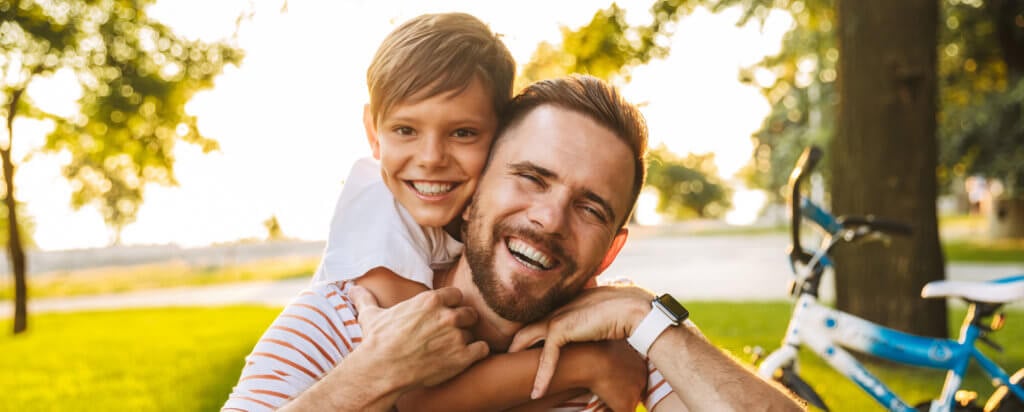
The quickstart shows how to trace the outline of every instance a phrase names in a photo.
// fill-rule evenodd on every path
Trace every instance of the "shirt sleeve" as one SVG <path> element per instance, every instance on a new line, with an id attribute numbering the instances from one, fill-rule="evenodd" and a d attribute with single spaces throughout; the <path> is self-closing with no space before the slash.
<path id="1" fill-rule="evenodd" d="M 313 285 L 357 279 L 376 267 L 384 267 L 398 275 L 432 288 L 433 276 L 431 257 L 435 247 L 433 237 L 428 235 L 396 200 L 381 178 L 379 164 L 369 159 L 361 159 L 353 166 L 336 206 L 322 260 L 314 276 Z"/>
<path id="2" fill-rule="evenodd" d="M 316 383 L 347 356 L 362 339 L 361 331 L 355 319 L 355 313 L 347 297 L 336 284 L 326 284 L 304 291 L 284 309 L 259 340 L 247 357 L 238 382 L 221 410 L 226 411 L 272 411 L 278 409 Z"/>
<path id="3" fill-rule="evenodd" d="M 644 403 L 645 407 L 649 410 L 653 409 L 658 403 L 674 391 L 662 375 L 649 360 L 647 361 L 649 371 L 647 391 Z"/>

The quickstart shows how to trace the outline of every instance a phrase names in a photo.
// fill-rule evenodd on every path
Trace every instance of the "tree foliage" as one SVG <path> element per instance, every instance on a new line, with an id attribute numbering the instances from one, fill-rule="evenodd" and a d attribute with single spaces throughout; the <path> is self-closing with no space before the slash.
<path id="1" fill-rule="evenodd" d="M 73 72 L 81 89 L 79 112 L 68 118 L 41 111 L 24 98 L 16 114 L 51 119 L 57 126 L 48 136 L 44 151 L 71 153 L 72 159 L 63 172 L 73 185 L 72 203 L 76 208 L 90 203 L 97 206 L 108 224 L 117 229 L 133 222 L 147 183 L 174 184 L 173 149 L 178 140 L 199 145 L 206 151 L 216 149 L 216 142 L 198 133 L 195 117 L 185 113 L 184 106 L 195 92 L 212 86 L 213 77 L 221 72 L 225 64 L 237 64 L 243 54 L 228 43 L 210 43 L 180 38 L 168 27 L 148 17 L 145 10 L 152 1 L 101 1 L 37 2 L 23 1 L 1 3 L 3 22 L 0 28 L 4 78 L 16 80 L 4 83 L 5 98 L 9 101 L 12 93 L 25 88 L 34 80 L 63 70 Z"/>
<path id="2" fill-rule="evenodd" d="M 214 77 L 228 64 L 237 64 L 242 57 L 242 52 L 227 42 L 210 43 L 182 38 L 170 28 L 148 16 L 145 9 L 155 0 L 0 0 L 0 94 L 8 135 L 6 146 L 0 148 L 7 190 L 4 196 L 7 205 L 14 204 L 14 174 L 18 160 L 10 157 L 15 134 L 13 127 L 15 117 L 32 117 L 51 121 L 56 125 L 47 138 L 43 151 L 69 153 L 71 161 L 62 169 L 73 188 L 71 203 L 76 208 L 89 204 L 95 205 L 118 236 L 124 226 L 134 221 L 147 183 L 175 185 L 173 148 L 178 141 L 196 144 L 207 152 L 216 148 L 216 142 L 199 134 L 195 117 L 185 112 L 185 105 L 195 92 L 212 86 Z M 33 82 L 59 73 L 70 74 L 78 83 L 78 110 L 72 115 L 45 112 L 24 93 Z M 8 224 L 10 253 L 16 279 L 16 331 L 24 325 L 24 255 L 16 225 Z M 7 213 L 8 221 L 17 221 L 17 214 Z"/>
<path id="3" fill-rule="evenodd" d="M 1024 0 L 946 0 L 941 3 L 939 40 L 936 51 L 939 57 L 939 99 L 938 130 L 940 146 L 939 181 L 948 182 L 950 177 L 976 173 L 1005 180 L 1019 191 L 1024 183 L 1024 119 L 1023 102 L 1024 44 Z M 836 47 L 834 2 L 830 0 L 786 1 L 763 2 L 759 7 L 775 7 L 789 12 L 795 21 L 794 28 L 786 34 L 781 52 L 746 70 L 740 78 L 753 82 L 760 75 L 775 79 L 761 86 L 773 109 L 755 136 L 756 151 L 746 175 L 749 183 L 773 192 L 784 186 L 786 175 L 801 147 L 812 144 L 826 145 L 835 132 L 833 122 L 837 100 L 834 85 L 836 76 L 835 65 L 840 56 Z"/>
<path id="4" fill-rule="evenodd" d="M 517 81 L 521 86 L 533 81 L 576 73 L 588 74 L 613 82 L 628 81 L 631 68 L 668 55 L 670 29 L 681 11 L 687 7 L 692 8 L 694 2 L 660 1 L 652 9 L 652 21 L 649 25 L 631 26 L 626 22 L 625 11 L 614 3 L 605 9 L 598 10 L 589 23 L 578 29 L 562 28 L 562 38 L 560 44 L 540 43 Z M 671 217 L 679 219 L 698 217 L 721 217 L 730 207 L 731 192 L 718 176 L 713 154 L 690 154 L 681 158 L 662 146 L 649 152 L 650 163 L 646 185 L 655 188 L 659 194 L 658 211 Z"/>
<path id="5" fill-rule="evenodd" d="M 695 154 L 691 153 L 684 157 L 679 157 L 662 145 L 649 152 L 648 174 L 646 184 L 656 189 L 658 193 L 657 211 L 661 213 L 677 219 L 697 218 L 721 218 L 731 205 L 731 191 L 718 176 L 713 154 Z"/>

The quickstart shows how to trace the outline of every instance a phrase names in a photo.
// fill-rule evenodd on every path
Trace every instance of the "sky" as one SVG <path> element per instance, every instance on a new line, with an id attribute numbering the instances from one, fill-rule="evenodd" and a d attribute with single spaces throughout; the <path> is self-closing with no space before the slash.
<path id="1" fill-rule="evenodd" d="M 137 222 L 124 228 L 121 241 L 126 244 L 174 244 L 190 247 L 266 236 L 262 222 L 274 214 L 287 236 L 313 240 L 325 239 L 335 202 L 352 161 L 370 154 L 361 126 L 362 105 L 368 100 L 364 72 L 380 41 L 398 24 L 421 13 L 459 11 L 475 15 L 500 33 L 519 65 L 525 64 L 540 41 L 559 41 L 561 25 L 576 29 L 590 20 L 596 10 L 612 4 L 607 0 L 554 1 L 520 0 L 516 4 L 473 1 L 339 1 L 289 0 L 283 13 L 281 2 L 236 0 L 161 0 L 148 11 L 186 37 L 213 40 L 232 35 L 239 12 L 252 7 L 255 16 L 240 27 L 238 42 L 247 54 L 240 67 L 228 67 L 216 80 L 214 89 L 197 94 L 185 109 L 198 117 L 200 132 L 220 142 L 220 150 L 206 155 L 192 145 L 179 144 L 175 151 L 178 187 L 148 186 Z M 627 99 L 640 104 L 648 122 L 652 146 L 662 143 L 677 154 L 714 152 L 720 175 L 729 178 L 748 161 L 752 148 L 750 139 L 771 107 L 755 87 L 739 83 L 738 71 L 779 50 L 782 35 L 793 23 L 785 13 L 772 13 L 763 27 L 755 23 L 736 28 L 740 10 L 731 9 L 713 15 L 702 8 L 677 24 L 668 57 L 634 69 L 631 82 L 621 88 Z M 44 155 L 33 152 L 43 141 L 49 124 L 21 119 L 15 125 L 15 160 L 33 153 L 17 174 L 18 195 L 35 221 L 34 240 L 42 250 L 102 247 L 112 239 L 98 212 L 90 206 L 74 212 L 69 205 L 71 189 L 59 171 L 71 158 L 66 154 Z M 61 114 L 75 111 L 73 77 L 60 75 L 33 83 L 28 94 L 45 109 Z M 727 218 L 732 223 L 752 222 L 765 197 L 759 192 L 740 189 L 734 196 L 735 209 Z M 631 24 L 648 22 L 650 1 L 618 0 Z M 657 222 L 651 195 L 642 198 L 639 213 L 642 221 Z"/>

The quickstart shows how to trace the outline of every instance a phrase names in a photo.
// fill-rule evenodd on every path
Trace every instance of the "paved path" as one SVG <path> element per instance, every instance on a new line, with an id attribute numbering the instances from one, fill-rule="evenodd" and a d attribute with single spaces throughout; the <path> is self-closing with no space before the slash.
<path id="1" fill-rule="evenodd" d="M 784 252 L 788 240 L 782 235 L 752 236 L 643 237 L 631 240 L 607 273 L 610 277 L 625 276 L 654 291 L 671 293 L 681 300 L 728 300 L 739 301 L 787 299 L 787 287 L 790 276 Z M 252 282 L 200 287 L 187 287 L 81 297 L 37 299 L 30 301 L 30 313 L 112 309 L 131 307 L 202 306 L 244 304 L 285 305 L 308 284 L 309 277 L 273 282 Z M 984 280 L 1024 273 L 1024 264 L 1008 265 L 952 264 L 949 268 L 949 279 Z M 832 276 L 826 276 L 822 291 L 823 299 L 834 297 Z M 12 307 L 10 302 L 0 302 L 0 318 L 11 317 Z"/>

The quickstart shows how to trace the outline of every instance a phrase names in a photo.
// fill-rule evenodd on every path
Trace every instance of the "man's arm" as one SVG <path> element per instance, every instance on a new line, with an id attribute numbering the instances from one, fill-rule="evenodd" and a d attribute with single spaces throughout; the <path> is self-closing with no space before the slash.
<path id="1" fill-rule="evenodd" d="M 656 339 L 647 355 L 676 391 L 681 401 L 691 410 L 800 410 L 799 406 L 783 392 L 743 367 L 712 345 L 695 331 L 686 326 L 670 327 Z M 578 298 L 555 312 L 544 321 L 523 328 L 517 335 L 510 350 L 525 348 L 542 339 L 545 344 L 535 384 L 534 395 L 542 395 L 559 356 L 559 348 L 569 342 L 590 341 L 627 338 L 651 309 L 650 303 L 654 296 L 648 291 L 635 287 L 599 287 L 585 291 Z"/>
<path id="2" fill-rule="evenodd" d="M 540 348 L 522 352 L 490 356 L 443 384 L 404 395 L 398 402 L 399 411 L 480 411 L 501 410 L 529 403 L 534 376 L 541 353 Z M 641 400 L 648 380 L 647 364 L 625 342 L 619 341 L 576 344 L 566 346 L 551 384 L 549 393 L 561 394 L 572 389 L 585 388 L 596 394 L 613 410 L 633 410 Z"/>

